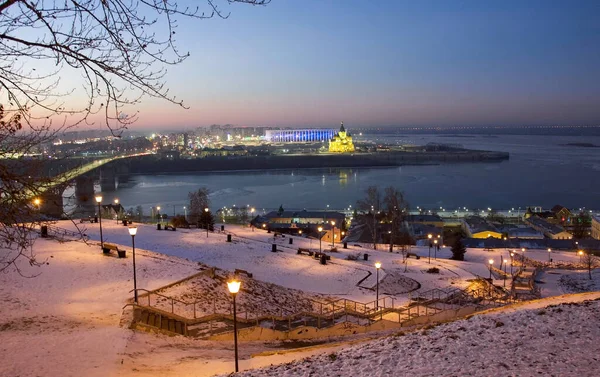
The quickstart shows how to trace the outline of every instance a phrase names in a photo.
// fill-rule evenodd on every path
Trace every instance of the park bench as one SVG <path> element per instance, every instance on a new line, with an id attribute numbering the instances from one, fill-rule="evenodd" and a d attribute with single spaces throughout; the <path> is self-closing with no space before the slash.
<path id="1" fill-rule="evenodd" d="M 98 221 L 95 221 L 95 217 L 91 216 L 90 216 L 86 218 L 81 218 L 80 221 L 80 223 L 88 222 L 93 223 Z"/>
<path id="2" fill-rule="evenodd" d="M 305 248 L 299 248 L 297 252 L 297 254 L 305 254 L 309 256 L 311 256 L 313 255 L 313 251 L 310 250 Z"/>
<path id="3" fill-rule="evenodd" d="M 164 228 L 164 230 L 169 230 L 176 231 L 176 227 L 175 227 L 171 225 L 165 225 Z"/>
<path id="4" fill-rule="evenodd" d="M 112 251 L 117 251 L 119 259 L 120 258 L 125 258 L 126 256 L 126 251 L 118 248 L 118 246 L 114 244 L 104 242 L 102 247 L 103 251 L 104 254 L 108 254 Z"/>
<path id="5" fill-rule="evenodd" d="M 420 256 L 414 253 L 407 253 L 407 258 L 413 257 L 418 260 L 420 259 Z"/>
<path id="6" fill-rule="evenodd" d="M 334 247 L 330 249 L 330 252 L 338 252 L 337 247 Z"/>
<path id="7" fill-rule="evenodd" d="M 253 274 L 245 270 L 241 269 L 235 269 L 234 274 L 236 275 L 243 274 L 250 278 L 254 277 L 253 276 Z"/>

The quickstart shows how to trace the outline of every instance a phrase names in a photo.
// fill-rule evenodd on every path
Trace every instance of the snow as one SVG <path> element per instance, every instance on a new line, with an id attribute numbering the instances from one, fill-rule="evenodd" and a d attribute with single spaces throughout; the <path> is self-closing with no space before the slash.
<path id="1" fill-rule="evenodd" d="M 99 245 L 99 224 L 85 224 L 90 243 L 38 239 L 34 246 L 37 259 L 49 263 L 40 268 L 20 263 L 25 278 L 14 271 L 0 275 L 0 357 L 9 361 L 0 365 L 0 376 L 206 376 L 233 371 L 233 344 L 137 332 L 128 329 L 128 304 L 132 298 L 133 281 L 131 239 L 126 228 L 106 219 L 103 223 L 103 241 L 118 244 L 128 252 L 125 259 L 102 255 Z M 599 293 L 553 297 L 490 311 L 480 316 L 401 336 L 386 337 L 367 343 L 352 345 L 344 342 L 285 352 L 281 348 L 303 345 L 250 342 L 240 343 L 240 365 L 243 370 L 281 364 L 311 356 L 310 360 L 253 372 L 247 375 L 327 375 L 395 375 L 399 370 L 416 375 L 587 375 L 590 356 L 599 346 L 590 342 L 599 335 L 587 318 L 598 318 L 598 303 L 549 309 L 543 315 L 536 312 L 547 305 L 598 298 Z M 319 241 L 298 237 L 289 246 L 288 237 L 275 239 L 264 231 L 226 224 L 226 230 L 232 234 L 234 243 L 227 243 L 225 233 L 206 233 L 200 230 L 157 231 L 154 225 L 139 225 L 136 240 L 137 287 L 151 290 L 170 284 L 212 266 L 226 270 L 216 272 L 225 277 L 237 268 L 252 272 L 256 281 L 244 283 L 266 296 L 272 294 L 275 301 L 265 307 L 277 307 L 284 296 L 287 303 L 327 295 L 367 302 L 375 300 L 375 261 L 381 261 L 380 295 L 394 295 L 397 305 L 405 303 L 413 296 L 433 288 L 465 287 L 474 276 L 489 276 L 488 259 L 499 260 L 501 256 L 508 257 L 508 250 L 487 251 L 469 248 L 463 262 L 449 260 L 450 250 L 444 248 L 429 260 L 428 247 L 412 247 L 411 252 L 420 255 L 421 259 L 410 258 L 406 267 L 400 254 L 350 245 L 347 250 L 337 244 L 338 251 L 325 267 L 312 257 L 295 254 L 299 246 L 319 251 Z M 552 252 L 552 258 L 561 262 L 560 269 L 549 270 L 538 276 L 543 296 L 597 289 L 600 283 L 600 273 L 594 272 L 592 282 L 587 279 L 587 271 L 578 269 L 578 257 L 574 253 Z M 189 282 L 171 288 L 171 293 L 185 297 L 208 286 Z M 544 250 L 527 250 L 526 256 L 540 263 L 547 261 L 548 253 Z M 224 286 L 219 294 L 223 309 L 228 304 Z M 72 229 L 81 224 L 61 222 L 57 226 Z M 426 273 L 429 267 L 439 267 L 440 274 Z M 271 243 L 277 243 L 281 252 L 271 253 Z M 355 261 L 345 259 L 358 253 L 362 258 Z M 371 255 L 367 262 L 362 257 L 365 252 Z M 373 338 L 386 334 L 368 334 Z M 352 337 L 354 343 L 364 338 Z"/>

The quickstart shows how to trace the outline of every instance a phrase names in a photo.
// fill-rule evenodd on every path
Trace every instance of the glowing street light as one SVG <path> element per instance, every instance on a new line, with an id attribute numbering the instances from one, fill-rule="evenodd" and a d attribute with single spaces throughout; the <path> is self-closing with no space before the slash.
<path id="1" fill-rule="evenodd" d="M 319 244 L 320 248 L 319 250 L 321 253 L 322 249 L 322 239 L 321 234 L 323 230 L 323 227 L 321 226 L 318 227 L 319 237 Z"/>
<path id="2" fill-rule="evenodd" d="M 506 267 L 507 261 L 506 259 L 502 259 L 504 263 L 504 287 L 506 287 Z"/>
<path id="3" fill-rule="evenodd" d="M 161 207 L 159 206 L 156 207 L 157 211 L 157 214 L 158 222 L 161 223 L 161 219 L 160 212 Z"/>
<path id="4" fill-rule="evenodd" d="M 438 241 L 436 238 L 434 241 L 434 259 L 437 260 L 437 253 L 438 245 Z"/>
<path id="5" fill-rule="evenodd" d="M 431 240 L 432 238 L 432 234 L 428 234 L 429 244 L 429 248 L 428 261 L 429 259 L 428 263 L 430 264 L 431 263 L 430 258 L 432 244 Z"/>
<path id="6" fill-rule="evenodd" d="M 335 221 L 331 221 L 332 229 L 332 247 L 335 247 L 335 223 L 336 225 Z"/>
<path id="7" fill-rule="evenodd" d="M 583 253 L 583 251 L 581 250 L 579 250 L 578 253 L 580 259 L 580 263 L 582 263 Z"/>
<path id="8" fill-rule="evenodd" d="M 132 239 L 132 243 L 133 265 L 133 270 L 134 292 L 134 301 L 137 305 L 138 301 L 137 283 L 136 278 L 136 268 L 135 247 L 135 237 L 137 233 L 137 226 L 133 226 L 128 228 L 129 234 L 131 235 Z"/>
<path id="9" fill-rule="evenodd" d="M 513 276 L 513 264 L 514 252 L 512 252 L 510 253 L 511 263 L 511 276 Z"/>
<path id="10" fill-rule="evenodd" d="M 491 281 L 492 278 L 492 266 L 494 262 L 493 259 L 489 259 L 489 275 L 490 273 L 489 277 Z"/>
<path id="11" fill-rule="evenodd" d="M 551 248 L 549 248 L 547 249 L 548 253 L 548 261 L 551 262 Z"/>
<path id="12" fill-rule="evenodd" d="M 206 217 L 206 236 L 208 239 L 209 225 L 209 215 L 208 217 L 209 208 L 204 208 L 205 213 L 207 214 Z"/>
<path id="13" fill-rule="evenodd" d="M 101 244 L 101 248 L 103 248 L 103 241 L 102 226 L 101 205 L 102 199 L 103 199 L 101 195 L 99 195 L 95 197 L 95 199 L 98 205 L 98 212 L 99 222 L 100 232 Z"/>
<path id="14" fill-rule="evenodd" d="M 379 300 L 379 271 L 381 267 L 381 263 L 380 262 L 376 262 L 375 264 L 376 270 L 376 310 L 378 310 L 379 306 L 378 304 Z"/>
<path id="15" fill-rule="evenodd" d="M 233 301 L 234 337 L 234 341 L 235 363 L 235 370 L 236 374 L 239 370 L 238 363 L 238 353 L 237 330 L 237 324 L 236 301 L 236 296 L 240 288 L 241 282 L 234 280 L 227 283 L 229 292 L 231 293 Z"/>
<path id="16" fill-rule="evenodd" d="M 116 198 L 114 200 L 115 205 L 116 219 L 117 225 L 119 221 L 117 209 L 118 208 L 119 200 L 120 199 Z"/>

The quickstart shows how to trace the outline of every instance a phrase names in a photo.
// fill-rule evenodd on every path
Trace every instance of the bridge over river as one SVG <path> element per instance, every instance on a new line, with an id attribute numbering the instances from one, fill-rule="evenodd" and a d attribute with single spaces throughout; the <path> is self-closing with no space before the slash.
<path id="1" fill-rule="evenodd" d="M 117 175 L 128 175 L 127 164 L 121 164 L 118 166 L 112 163 L 118 160 L 122 160 L 137 158 L 152 155 L 151 151 L 131 154 L 119 155 L 102 158 L 84 163 L 65 172 L 56 175 L 47 183 L 41 186 L 37 193 L 30 193 L 26 196 L 33 201 L 36 198 L 40 199 L 39 209 L 40 213 L 53 217 L 59 218 L 64 214 L 63 197 L 65 189 L 70 186 L 75 186 L 75 196 L 77 207 L 82 208 L 84 212 L 93 212 L 96 204 L 94 200 L 95 193 L 94 188 L 94 183 L 99 182 L 102 191 L 114 191 L 116 188 L 116 181 Z"/>

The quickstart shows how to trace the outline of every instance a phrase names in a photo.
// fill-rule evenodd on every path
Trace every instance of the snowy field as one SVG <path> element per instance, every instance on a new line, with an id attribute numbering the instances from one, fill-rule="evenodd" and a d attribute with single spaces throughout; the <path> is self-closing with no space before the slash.
<path id="1" fill-rule="evenodd" d="M 99 239 L 98 224 L 85 224 L 90 244 L 40 239 L 34 246 L 38 259 L 49 263 L 39 268 L 22 263 L 23 277 L 13 271 L 0 275 L 0 357 L 10 362 L 0 364 L 0 376 L 208 376 L 232 371 L 233 350 L 230 344 L 128 331 L 123 308 L 132 297 L 133 282 L 132 277 L 131 239 L 125 226 L 103 220 L 103 240 L 121 245 L 129 252 L 126 260 L 103 255 L 97 243 Z M 428 247 L 413 247 L 411 251 L 421 256 L 421 260 L 409 259 L 407 274 L 400 254 L 352 246 L 347 251 L 338 246 L 339 253 L 331 253 L 333 260 L 325 266 L 309 256 L 295 254 L 298 246 L 319 250 L 318 241 L 295 237 L 293 246 L 288 244 L 288 238 L 273 240 L 272 234 L 239 226 L 227 226 L 235 242 L 227 243 L 225 234 L 207 234 L 199 230 L 157 231 L 154 226 L 140 225 L 136 239 L 136 255 L 138 288 L 154 289 L 193 274 L 204 268 L 198 262 L 232 271 L 237 268 L 252 272 L 256 279 L 290 288 L 321 294 L 337 295 L 365 302 L 375 299 L 375 259 L 383 264 L 380 274 L 381 293 L 395 294 L 399 301 L 417 293 L 436 287 L 463 286 L 474 276 L 488 277 L 488 260 L 508 256 L 507 250 L 488 251 L 468 249 L 465 262 L 451 261 L 449 249 L 442 249 L 428 264 Z M 521 375 L 546 374 L 546 368 L 552 366 L 551 359 L 533 348 L 543 349 L 542 340 L 519 345 L 530 361 L 506 362 L 507 368 L 500 361 L 516 352 L 507 345 L 531 338 L 547 339 L 550 326 L 557 326 L 553 337 L 567 351 L 556 360 L 572 357 L 574 361 L 560 366 L 555 375 L 569 375 L 574 371 L 585 372 L 586 361 L 564 344 L 571 338 L 573 344 L 593 350 L 587 343 L 588 336 L 598 336 L 587 324 L 567 327 L 564 316 L 580 319 L 584 316 L 576 307 L 566 307 L 563 312 L 545 310 L 550 316 L 523 311 L 526 306 L 508 310 L 519 316 L 512 319 L 496 312 L 493 321 L 502 321 L 506 326 L 496 328 L 492 320 L 474 318 L 462 325 L 453 324 L 405 336 L 381 340 L 382 345 L 355 345 L 366 349 L 358 351 L 344 344 L 272 355 L 265 351 L 282 349 L 280 344 L 241 343 L 240 354 L 242 369 L 281 364 L 313 355 L 328 355 L 273 371 L 261 371 L 253 375 L 306 375 L 324 360 L 330 375 L 385 375 L 393 368 L 412 368 L 413 375 Z M 599 289 L 600 274 L 595 272 L 590 282 L 585 270 L 551 270 L 538 278 L 544 296 Z M 495 362 L 486 373 L 480 361 L 465 359 L 478 353 L 472 344 L 484 344 L 485 338 L 490 344 L 482 354 Z M 579 258 L 573 253 L 552 253 L 553 260 L 576 264 Z M 411 293 L 401 293 L 408 283 L 398 283 L 401 276 L 417 281 L 422 287 Z M 546 250 L 527 250 L 525 256 L 543 262 L 549 258 Z M 590 319 L 598 320 L 598 304 L 594 303 L 581 309 Z M 461 337 L 454 346 L 468 347 L 464 353 L 446 345 L 454 334 Z M 554 303 L 584 299 L 577 296 L 550 300 Z M 433 266 L 440 268 L 441 274 L 429 274 L 424 271 Z M 275 241 L 283 252 L 271 253 L 271 245 Z M 413 351 L 398 357 L 393 353 L 395 349 Z M 346 260 L 346 256 L 362 253 L 358 261 Z M 61 222 L 57 226 L 74 229 L 73 223 Z M 425 361 L 425 356 L 435 358 L 440 366 Z M 367 363 L 378 367 L 367 374 Z M 361 259 L 364 252 L 371 254 L 368 262 Z M 369 355 L 376 357 L 375 362 L 367 361 Z M 537 327 L 535 319 L 547 327 Z"/>

